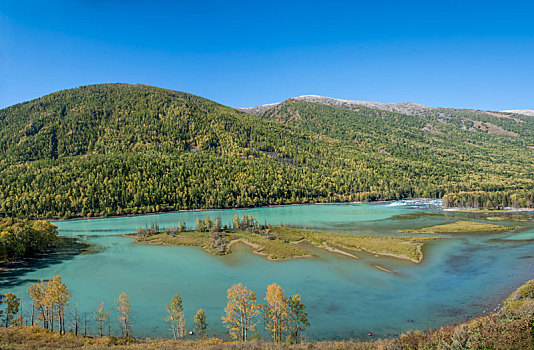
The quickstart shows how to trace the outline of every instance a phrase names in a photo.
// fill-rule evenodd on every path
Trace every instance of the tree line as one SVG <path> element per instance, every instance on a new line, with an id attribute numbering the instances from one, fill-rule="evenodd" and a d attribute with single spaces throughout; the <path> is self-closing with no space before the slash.
<path id="1" fill-rule="evenodd" d="M 474 192 L 465 192 L 453 193 L 443 196 L 443 206 L 446 208 L 468 208 L 494 210 L 500 210 L 510 208 L 516 209 L 521 208 L 534 208 L 534 190 L 526 190 L 522 191 L 508 191 L 486 192 L 482 191 Z"/>
<path id="2" fill-rule="evenodd" d="M 240 282 L 230 287 L 227 292 L 227 304 L 221 320 L 232 338 L 244 342 L 248 341 L 259 323 L 263 322 L 265 329 L 275 342 L 285 342 L 296 343 L 302 341 L 310 323 L 299 293 L 288 297 L 277 283 L 269 284 L 263 303 L 259 302 L 254 291 L 247 288 Z M 38 326 L 57 332 L 61 335 L 66 334 L 67 329 L 76 335 L 89 335 L 87 315 L 79 316 L 77 304 L 71 301 L 72 293 L 58 274 L 47 281 L 43 280 L 29 286 L 28 291 L 32 301 L 29 320 L 23 315 L 21 299 L 12 293 L 6 293 L 0 300 L 0 307 L 5 304 L 4 308 L 0 310 L 0 320 L 5 327 L 16 326 Z M 169 324 L 174 339 L 183 339 L 188 334 L 197 335 L 203 339 L 208 336 L 208 314 L 200 307 L 194 317 L 193 327 L 187 328 L 182 298 L 176 293 L 165 307 L 168 316 L 163 319 Z M 132 337 L 132 325 L 130 299 L 126 293 L 122 292 L 115 301 L 115 309 L 122 336 L 126 338 Z M 99 302 L 92 318 L 96 326 L 96 336 L 111 336 L 111 312 L 105 308 L 104 302 Z M 72 306 L 73 313 L 68 312 Z M 72 318 L 67 322 L 70 314 Z"/>
<path id="3" fill-rule="evenodd" d="M 34 255 L 35 254 L 43 252 L 55 242 L 57 238 L 57 227 L 47 221 L 37 220 L 30 220 L 11 218 L 0 218 L 0 263 L 10 262 Z"/>

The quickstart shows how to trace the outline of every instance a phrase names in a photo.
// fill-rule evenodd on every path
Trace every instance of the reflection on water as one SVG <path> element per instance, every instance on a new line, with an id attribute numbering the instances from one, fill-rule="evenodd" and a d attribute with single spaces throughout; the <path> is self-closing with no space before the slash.
<path id="1" fill-rule="evenodd" d="M 29 283 L 34 283 L 40 281 L 40 278 L 34 279 L 24 279 L 26 275 L 34 273 L 54 265 L 65 263 L 80 254 L 92 253 L 98 251 L 90 245 L 79 241 L 73 238 L 59 237 L 54 247 L 48 253 L 44 254 L 13 263 L 0 265 L 0 285 L 2 288 L 0 292 L 4 292 L 5 288 L 10 288 Z"/>
<path id="2" fill-rule="evenodd" d="M 210 336 L 228 337 L 220 321 L 226 301 L 226 290 L 234 283 L 240 282 L 257 291 L 258 300 L 263 301 L 267 284 L 278 282 L 289 294 L 300 293 L 308 309 L 311 323 L 307 339 L 334 339 L 364 337 L 371 331 L 378 336 L 394 335 L 414 328 L 423 329 L 457 322 L 493 309 L 503 297 L 525 281 L 534 277 L 534 226 L 531 216 L 507 216 L 501 221 L 487 221 L 508 226 L 521 225 L 520 229 L 505 233 L 485 234 L 443 234 L 444 239 L 427 243 L 423 249 L 426 258 L 421 264 L 360 252 L 356 253 L 359 260 L 310 247 L 318 257 L 274 262 L 252 253 L 248 246 L 239 244 L 232 246 L 232 254 L 223 257 L 213 256 L 197 248 L 147 246 L 135 244 L 132 238 L 118 236 L 157 223 L 162 228 L 176 225 L 180 220 L 193 225 L 197 216 L 220 217 L 224 224 L 229 222 L 235 213 L 253 215 L 262 223 L 293 225 L 312 229 L 357 234 L 386 235 L 407 235 L 396 230 L 418 228 L 467 219 L 486 222 L 485 214 L 445 212 L 438 210 L 414 209 L 415 203 L 397 205 L 379 204 L 306 205 L 221 211 L 186 212 L 130 217 L 56 222 L 61 235 L 77 239 L 48 257 L 0 274 L 0 292 L 14 292 L 28 299 L 25 291 L 31 283 L 58 274 L 71 289 L 81 315 L 87 314 L 91 322 L 93 312 L 101 300 L 114 315 L 114 299 L 124 290 L 131 298 L 134 336 L 170 336 L 165 320 L 165 305 L 176 292 L 183 297 L 188 326 L 192 324 L 194 314 L 200 306 L 207 311 Z M 80 254 L 87 249 L 87 244 L 92 244 L 91 254 Z M 116 323 L 113 333 L 120 332 Z M 375 266 L 394 271 L 389 273 Z M 260 334 L 266 335 L 260 325 Z"/>

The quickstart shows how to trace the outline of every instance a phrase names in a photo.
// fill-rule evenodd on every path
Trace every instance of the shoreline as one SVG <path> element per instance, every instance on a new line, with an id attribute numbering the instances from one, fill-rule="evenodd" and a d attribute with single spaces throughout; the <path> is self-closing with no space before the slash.
<path id="1" fill-rule="evenodd" d="M 285 204 L 269 205 L 246 207 L 220 208 L 196 209 L 185 209 L 169 211 L 163 211 L 135 214 L 127 214 L 103 216 L 92 216 L 76 217 L 64 219 L 59 218 L 55 219 L 50 218 L 36 219 L 34 220 L 44 220 L 56 222 L 60 222 L 84 220 L 117 218 L 128 217 L 139 217 L 153 215 L 170 214 L 188 212 L 201 212 L 220 211 L 241 210 L 245 210 L 266 208 L 287 207 L 305 205 L 330 205 L 353 204 L 370 204 L 379 203 L 379 201 L 368 202 L 352 201 L 345 201 L 341 202 L 319 202 L 297 203 Z"/>
<path id="2" fill-rule="evenodd" d="M 139 217 L 152 215 L 171 214 L 175 213 L 192 212 L 228 211 L 233 210 L 246 210 L 266 208 L 271 208 L 286 207 L 306 205 L 338 205 L 361 204 L 366 204 L 379 205 L 392 202 L 407 200 L 417 200 L 422 199 L 439 200 L 439 198 L 404 198 L 404 199 L 369 201 L 351 201 L 329 202 L 311 202 L 301 203 L 279 204 L 244 207 L 220 208 L 192 209 L 185 209 L 166 211 L 161 211 L 145 213 L 112 215 L 106 216 L 89 216 L 66 218 L 47 218 L 31 219 L 34 220 L 45 220 L 53 222 L 63 222 L 83 220 L 104 219 L 128 217 Z M 436 210 L 446 212 L 460 212 L 485 214 L 510 213 L 534 213 L 534 208 L 514 208 L 495 210 L 486 210 L 474 208 L 442 208 L 428 208 L 423 210 Z"/>
<path id="3" fill-rule="evenodd" d="M 267 208 L 288 207 L 306 205 L 326 205 L 361 204 L 374 204 L 378 205 L 386 203 L 407 200 L 419 200 L 424 199 L 435 200 L 439 200 L 439 198 L 404 198 L 402 199 L 381 200 L 373 201 L 348 201 L 316 202 L 295 203 L 283 204 L 277 204 L 256 206 L 244 207 L 220 208 L 194 209 L 185 209 L 166 211 L 160 211 L 147 213 L 133 214 L 127 214 L 103 216 L 90 216 L 66 218 L 43 218 L 37 220 L 44 220 L 58 222 L 82 220 L 115 218 L 154 215 L 188 212 L 201 212 L 218 211 L 241 210 L 245 210 Z M 444 210 L 443 209 L 427 209 L 430 210 Z"/>
<path id="4" fill-rule="evenodd" d="M 443 208 L 440 210 L 447 212 L 461 212 L 470 213 L 493 214 L 500 214 L 498 213 L 506 214 L 513 213 L 511 214 L 518 213 L 534 213 L 534 208 L 518 208 L 496 209 L 485 209 L 471 208 L 467 208 L 461 207 L 463 208 Z"/>

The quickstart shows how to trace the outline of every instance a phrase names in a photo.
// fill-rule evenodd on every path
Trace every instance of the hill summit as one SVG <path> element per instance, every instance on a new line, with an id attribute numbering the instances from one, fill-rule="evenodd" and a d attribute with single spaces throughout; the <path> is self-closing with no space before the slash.
<path id="1" fill-rule="evenodd" d="M 243 207 L 295 203 L 381 200 L 420 197 L 440 198 L 447 194 L 461 191 L 508 192 L 533 188 L 533 119 L 523 116 L 464 110 L 440 110 L 408 103 L 405 108 L 419 109 L 422 113 L 406 114 L 372 106 L 314 96 L 305 96 L 270 106 L 252 115 L 191 94 L 144 85 L 102 84 L 61 91 L 0 110 L 0 216 L 56 218 L 132 214 L 186 209 Z"/>

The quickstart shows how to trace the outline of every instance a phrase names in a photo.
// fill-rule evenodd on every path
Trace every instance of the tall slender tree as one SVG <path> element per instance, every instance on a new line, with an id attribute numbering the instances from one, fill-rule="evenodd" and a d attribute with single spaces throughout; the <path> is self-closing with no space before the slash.
<path id="1" fill-rule="evenodd" d="M 203 309 L 199 309 L 196 314 L 194 318 L 195 329 L 198 334 L 203 338 L 207 337 L 206 336 L 207 322 L 207 317 L 206 313 Z"/>
<path id="2" fill-rule="evenodd" d="M 71 296 L 71 293 L 66 285 L 61 281 L 61 277 L 58 275 L 55 276 L 48 282 L 46 292 L 47 297 L 46 299 L 52 312 L 52 315 L 56 314 L 57 318 L 58 326 L 60 334 L 65 334 L 66 331 L 65 326 L 65 318 L 66 308 Z"/>
<path id="3" fill-rule="evenodd" d="M 306 306 L 302 303 L 300 294 L 296 294 L 288 300 L 288 312 L 289 338 L 290 342 L 298 342 L 302 340 L 298 338 L 304 333 L 310 324 L 308 318 L 308 313 L 304 310 Z"/>
<path id="4" fill-rule="evenodd" d="M 170 305 L 166 303 L 166 308 L 168 315 L 168 317 L 164 319 L 170 324 L 174 339 L 181 338 L 185 337 L 185 316 L 183 311 L 182 300 L 178 293 L 172 297 Z"/>
<path id="5" fill-rule="evenodd" d="M 274 341 L 279 342 L 283 340 L 283 332 L 289 328 L 288 321 L 289 310 L 288 305 L 288 299 L 284 296 L 284 292 L 278 284 L 275 283 L 268 286 L 265 299 L 267 304 L 262 305 L 263 318 L 266 330 L 270 332 Z"/>
<path id="6" fill-rule="evenodd" d="M 242 341 L 247 341 L 250 332 L 254 330 L 257 323 L 256 318 L 259 313 L 260 309 L 256 299 L 255 292 L 244 287 L 242 283 L 239 283 L 229 288 L 227 292 L 228 303 L 225 309 L 225 314 L 222 318 L 223 322 L 228 329 L 230 334 L 234 339 L 238 339 Z"/>
<path id="7" fill-rule="evenodd" d="M 6 293 L 2 300 L 6 305 L 4 313 L 4 317 L 3 321 L 6 328 L 11 325 L 13 325 L 16 323 L 15 316 L 19 313 L 20 300 L 15 294 L 11 293 Z"/>
<path id="8" fill-rule="evenodd" d="M 40 282 L 32 285 L 27 289 L 33 302 L 32 307 L 33 308 L 31 325 L 33 326 L 35 321 L 34 316 L 35 312 L 33 311 L 37 310 L 39 314 L 38 318 L 40 318 L 43 323 L 43 327 L 48 330 L 49 326 L 48 317 L 49 313 L 44 299 L 45 299 L 46 291 L 47 287 L 45 282 L 41 278 Z"/>
<path id="9" fill-rule="evenodd" d="M 97 322 L 97 327 L 101 338 L 103 335 L 104 325 L 109 321 L 109 317 L 110 313 L 109 311 L 104 310 L 104 303 L 100 302 L 95 312 L 95 318 Z"/>
<path id="10" fill-rule="evenodd" d="M 129 338 L 131 334 L 131 330 L 130 307 L 130 301 L 128 295 L 123 291 L 116 300 L 115 302 L 117 306 L 116 308 L 118 312 L 118 317 L 121 327 L 123 337 Z"/>

